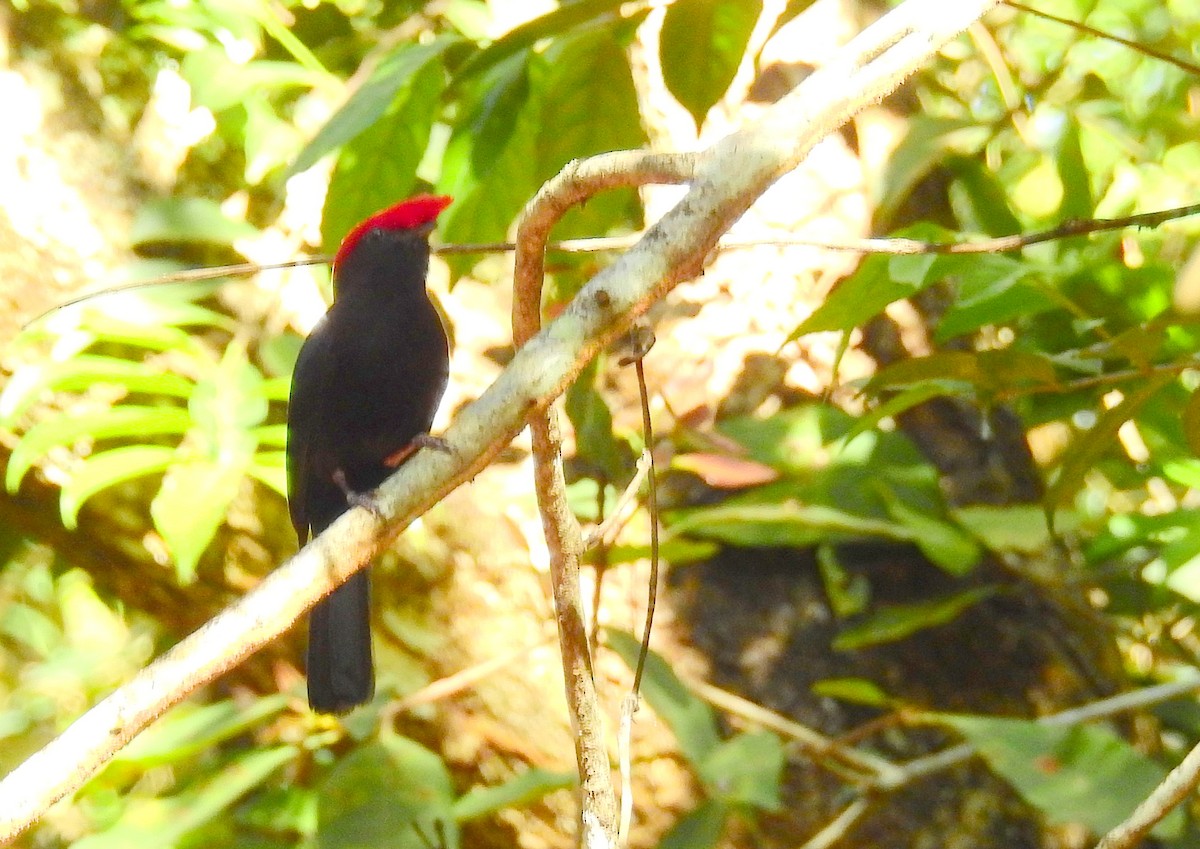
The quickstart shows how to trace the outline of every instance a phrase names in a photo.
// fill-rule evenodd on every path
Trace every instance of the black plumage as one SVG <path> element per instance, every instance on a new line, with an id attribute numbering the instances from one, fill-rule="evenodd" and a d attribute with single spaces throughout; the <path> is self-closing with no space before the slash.
<path id="1" fill-rule="evenodd" d="M 366 495 L 380 485 L 393 471 L 417 437 L 428 432 L 447 383 L 449 350 L 446 332 L 425 288 L 429 259 L 428 233 L 450 198 L 420 196 L 392 207 L 359 224 L 343 241 L 333 267 L 335 302 L 305 341 L 294 369 L 288 412 L 287 470 L 290 514 L 301 546 L 326 528 L 349 507 L 353 494 Z M 375 690 L 369 621 L 369 575 L 363 569 L 310 611 L 307 665 L 309 705 L 319 712 L 343 712 L 369 700 Z"/>

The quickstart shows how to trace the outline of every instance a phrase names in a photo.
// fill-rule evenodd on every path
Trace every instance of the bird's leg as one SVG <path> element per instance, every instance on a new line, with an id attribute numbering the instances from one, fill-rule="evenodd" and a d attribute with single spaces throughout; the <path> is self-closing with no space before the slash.
<path id="1" fill-rule="evenodd" d="M 420 433 L 415 436 L 402 448 L 385 458 L 384 465 L 390 468 L 397 468 L 406 460 L 422 448 L 429 448 L 447 454 L 452 454 L 453 450 L 445 440 L 427 433 Z"/>
<path id="2" fill-rule="evenodd" d="M 383 512 L 376 500 L 373 492 L 356 492 L 349 485 L 343 470 L 339 468 L 333 471 L 332 479 L 344 495 L 348 504 L 353 507 L 360 507 L 369 511 L 377 518 L 382 520 L 384 516 Z"/>

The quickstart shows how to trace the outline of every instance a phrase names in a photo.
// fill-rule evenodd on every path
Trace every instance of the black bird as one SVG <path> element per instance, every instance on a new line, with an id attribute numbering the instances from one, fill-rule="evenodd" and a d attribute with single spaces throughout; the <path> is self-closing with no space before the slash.
<path id="1" fill-rule="evenodd" d="M 342 241 L 333 264 L 334 303 L 303 344 L 292 377 L 288 414 L 287 468 L 290 515 L 301 546 L 326 528 L 352 504 L 369 503 L 369 496 L 414 449 L 429 429 L 448 380 L 449 343 L 440 318 L 425 289 L 430 252 L 428 238 L 437 217 L 452 199 L 422 194 L 391 207 L 358 224 Z M 342 713 L 369 700 L 375 691 L 369 619 L 369 574 L 363 569 L 311 610 L 307 664 L 309 705 L 321 713 Z"/>

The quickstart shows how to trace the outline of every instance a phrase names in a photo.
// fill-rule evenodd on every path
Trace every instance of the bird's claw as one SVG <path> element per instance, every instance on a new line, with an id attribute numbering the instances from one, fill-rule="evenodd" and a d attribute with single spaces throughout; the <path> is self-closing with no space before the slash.
<path id="1" fill-rule="evenodd" d="M 333 474 L 333 481 L 342 492 L 349 506 L 364 508 L 381 521 L 384 517 L 383 512 L 376 499 L 374 492 L 357 492 L 350 487 L 342 469 L 336 469 Z"/>
<path id="2" fill-rule="evenodd" d="M 444 454 L 453 455 L 454 451 L 449 442 L 443 438 L 427 433 L 422 433 L 414 437 L 411 443 L 417 448 L 426 448 L 437 451 Z"/>
<path id="3" fill-rule="evenodd" d="M 397 468 L 420 449 L 425 448 L 433 449 L 445 454 L 454 454 L 453 449 L 447 441 L 440 437 L 434 436 L 428 433 L 420 433 L 415 436 L 404 446 L 385 459 L 384 465 L 390 468 Z"/>

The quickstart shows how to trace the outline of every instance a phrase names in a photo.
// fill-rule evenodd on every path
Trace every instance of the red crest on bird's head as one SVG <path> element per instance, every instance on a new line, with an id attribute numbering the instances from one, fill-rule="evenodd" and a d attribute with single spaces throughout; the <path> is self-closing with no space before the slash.
<path id="1" fill-rule="evenodd" d="M 354 227 L 343 239 L 335 256 L 333 264 L 335 271 L 342 261 L 355 247 L 366 232 L 376 229 L 391 230 L 401 230 L 417 228 L 435 221 L 438 216 L 453 200 L 449 197 L 422 194 L 415 196 L 385 209 L 369 217 Z"/>

